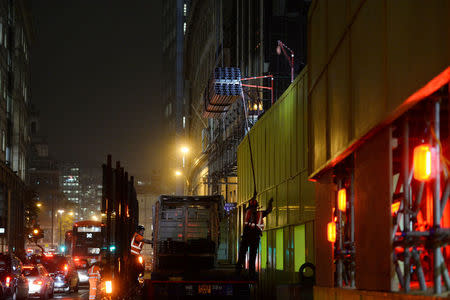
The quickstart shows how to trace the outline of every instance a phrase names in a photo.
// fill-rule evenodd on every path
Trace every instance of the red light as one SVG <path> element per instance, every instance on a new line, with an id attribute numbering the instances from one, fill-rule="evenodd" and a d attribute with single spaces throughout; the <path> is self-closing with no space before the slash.
<path id="1" fill-rule="evenodd" d="M 336 240 L 336 223 L 332 222 L 329 222 L 327 226 L 327 238 L 329 242 L 334 243 Z"/>
<path id="2" fill-rule="evenodd" d="M 74 260 L 75 262 L 79 262 L 80 259 L 77 257 L 75 257 Z"/>
<path id="3" fill-rule="evenodd" d="M 39 285 L 43 285 L 43 281 L 41 280 L 35 280 L 34 282 L 33 280 L 33 284 Z"/>
<path id="4" fill-rule="evenodd" d="M 140 256 L 138 258 L 139 263 L 142 264 L 143 264 L 143 258 L 144 257 Z"/>
<path id="5" fill-rule="evenodd" d="M 391 207 L 391 214 L 394 215 L 397 213 L 400 207 L 401 202 L 396 202 L 392 204 Z"/>
<path id="6" fill-rule="evenodd" d="M 10 287 L 10 283 L 11 279 L 8 275 L 8 278 L 7 276 L 5 282 L 6 286 L 6 287 Z"/>
<path id="7" fill-rule="evenodd" d="M 64 270 L 67 271 L 68 271 L 68 265 L 66 263 L 64 266 Z"/>
<path id="8" fill-rule="evenodd" d="M 182 234 L 178 234 L 178 237 L 181 238 L 182 238 L 183 235 Z"/>
<path id="9" fill-rule="evenodd" d="M 347 211 L 346 210 L 346 190 L 347 189 L 343 188 L 338 191 L 338 209 L 343 212 Z"/>
<path id="10" fill-rule="evenodd" d="M 436 154 L 435 149 L 428 144 L 424 144 L 418 146 L 414 148 L 413 160 L 414 170 L 414 179 L 421 181 L 427 181 L 435 177 L 435 172 Z"/>

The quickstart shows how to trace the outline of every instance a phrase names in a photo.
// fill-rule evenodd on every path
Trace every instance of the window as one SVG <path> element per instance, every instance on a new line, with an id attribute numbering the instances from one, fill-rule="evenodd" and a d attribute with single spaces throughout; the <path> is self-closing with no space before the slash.
<path id="1" fill-rule="evenodd" d="M 283 270 L 284 268 L 284 244 L 283 233 L 283 229 L 277 229 L 276 232 L 276 269 L 279 270 Z"/>
<path id="2" fill-rule="evenodd" d="M 261 239 L 261 252 L 260 250 L 261 256 L 261 269 L 266 269 L 267 259 L 267 233 L 265 230 L 262 234 Z"/>
<path id="3" fill-rule="evenodd" d="M 306 249 L 305 240 L 305 225 L 294 226 L 294 260 L 295 270 L 296 272 L 300 269 L 301 265 L 305 263 L 306 260 L 305 255 L 305 247 Z"/>
<path id="4" fill-rule="evenodd" d="M 184 22 L 183 25 L 183 32 L 185 35 L 186 29 L 186 22 Z"/>
<path id="5" fill-rule="evenodd" d="M 186 16 L 187 16 L 187 5 L 188 4 L 184 3 L 183 8 L 183 15 Z"/>

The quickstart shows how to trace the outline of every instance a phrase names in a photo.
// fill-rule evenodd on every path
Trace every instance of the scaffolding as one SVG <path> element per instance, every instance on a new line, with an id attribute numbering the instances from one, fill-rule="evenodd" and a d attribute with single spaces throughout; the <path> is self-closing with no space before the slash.
<path id="1" fill-rule="evenodd" d="M 450 262 L 450 211 L 446 206 L 450 192 L 450 183 L 449 162 L 446 157 L 450 140 L 449 129 L 449 91 L 447 85 L 419 103 L 393 124 L 391 141 L 392 149 L 393 191 L 391 212 L 393 220 L 392 240 L 393 244 L 393 261 L 397 280 L 402 291 L 407 292 L 418 290 L 424 292 L 433 287 L 433 294 L 442 294 L 443 283 L 447 292 L 450 291 L 450 279 L 448 269 Z M 434 176 L 424 180 L 418 180 L 414 173 L 419 169 L 415 162 L 415 148 L 425 144 L 430 146 L 430 171 Z"/>

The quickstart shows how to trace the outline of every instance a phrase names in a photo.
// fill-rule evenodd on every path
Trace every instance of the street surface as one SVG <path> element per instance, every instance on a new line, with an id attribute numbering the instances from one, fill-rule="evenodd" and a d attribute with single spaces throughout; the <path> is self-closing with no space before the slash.
<path id="1" fill-rule="evenodd" d="M 80 288 L 79 292 L 77 293 L 66 294 L 64 293 L 55 293 L 54 298 L 51 299 L 67 299 L 65 300 L 74 299 L 88 299 L 89 294 L 89 290 L 85 288 Z"/>

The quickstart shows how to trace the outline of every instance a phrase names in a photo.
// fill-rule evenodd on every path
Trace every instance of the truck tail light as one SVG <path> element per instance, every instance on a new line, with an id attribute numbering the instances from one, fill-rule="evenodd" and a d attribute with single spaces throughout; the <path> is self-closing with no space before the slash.
<path id="1" fill-rule="evenodd" d="M 343 212 L 347 211 L 346 210 L 346 206 L 347 202 L 346 197 L 346 190 L 347 189 L 343 188 L 338 191 L 338 209 Z"/>
<path id="2" fill-rule="evenodd" d="M 336 223 L 334 222 L 329 222 L 327 226 L 327 238 L 329 242 L 334 243 L 336 240 Z"/>
<path id="3" fill-rule="evenodd" d="M 421 181 L 427 181 L 435 177 L 436 162 L 437 163 L 436 153 L 435 149 L 428 144 L 423 144 L 414 148 L 413 158 L 414 174 L 413 174 L 415 179 Z"/>

